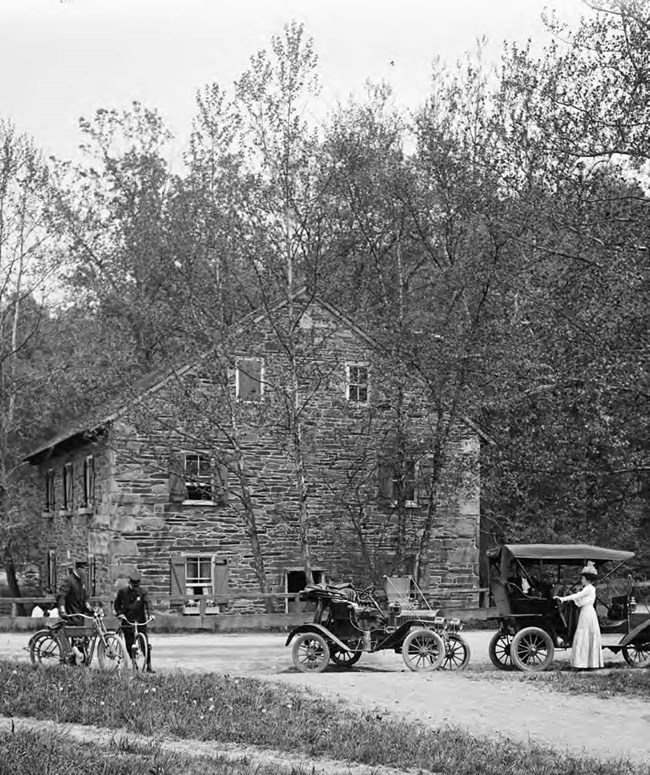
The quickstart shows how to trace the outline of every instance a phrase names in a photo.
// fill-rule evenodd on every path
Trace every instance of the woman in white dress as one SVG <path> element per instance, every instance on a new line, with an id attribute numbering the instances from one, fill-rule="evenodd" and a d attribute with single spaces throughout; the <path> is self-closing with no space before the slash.
<path id="1" fill-rule="evenodd" d="M 597 577 L 597 571 L 593 563 L 588 562 L 581 572 L 581 579 L 582 589 L 573 594 L 556 598 L 561 602 L 573 601 L 580 609 L 577 627 L 572 642 L 571 664 L 574 669 L 597 669 L 603 667 L 601 637 L 597 614 L 594 606 L 596 598 L 596 591 L 593 583 Z"/>

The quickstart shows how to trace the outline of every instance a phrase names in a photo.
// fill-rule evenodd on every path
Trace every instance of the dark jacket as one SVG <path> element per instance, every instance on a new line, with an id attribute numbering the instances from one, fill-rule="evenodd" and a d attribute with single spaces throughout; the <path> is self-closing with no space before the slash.
<path id="1" fill-rule="evenodd" d="M 142 623 L 146 621 L 149 615 L 149 603 L 147 591 L 143 586 L 131 587 L 130 585 L 119 590 L 114 603 L 114 608 L 115 612 L 118 616 L 124 614 L 129 621 L 134 622 Z"/>
<path id="2" fill-rule="evenodd" d="M 59 608 L 64 610 L 68 615 L 82 613 L 89 613 L 91 610 L 88 600 L 88 596 L 82 580 L 75 572 L 69 574 L 59 587 L 56 600 Z"/>

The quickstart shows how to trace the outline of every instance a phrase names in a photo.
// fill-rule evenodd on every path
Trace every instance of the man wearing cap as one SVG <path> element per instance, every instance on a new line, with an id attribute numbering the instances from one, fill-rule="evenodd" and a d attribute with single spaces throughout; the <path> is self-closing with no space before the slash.
<path id="1" fill-rule="evenodd" d="M 132 572 L 129 577 L 128 586 L 119 589 L 113 606 L 117 616 L 123 619 L 122 626 L 127 652 L 131 655 L 135 637 L 135 629 L 129 622 L 140 624 L 138 631 L 144 634 L 148 641 L 146 672 L 155 672 L 151 666 L 151 646 L 148 640 L 146 622 L 151 616 L 147 591 L 141 584 L 141 575 L 137 572 Z"/>
<path id="2" fill-rule="evenodd" d="M 77 614 L 93 615 L 93 610 L 88 601 L 88 596 L 80 570 L 81 563 L 70 563 L 68 576 L 59 587 L 56 599 L 59 615 L 63 618 L 67 618 L 68 623 L 75 626 L 82 626 L 84 622 L 83 618 Z"/>

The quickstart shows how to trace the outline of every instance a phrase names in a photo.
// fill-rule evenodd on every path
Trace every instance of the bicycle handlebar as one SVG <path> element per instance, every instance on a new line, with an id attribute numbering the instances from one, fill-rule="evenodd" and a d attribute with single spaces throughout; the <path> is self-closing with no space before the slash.
<path id="1" fill-rule="evenodd" d="M 146 625 L 155 619 L 155 616 L 151 615 L 149 617 L 145 622 L 132 622 L 128 620 L 124 614 L 120 614 L 118 617 L 121 621 L 133 627 L 144 626 Z"/>

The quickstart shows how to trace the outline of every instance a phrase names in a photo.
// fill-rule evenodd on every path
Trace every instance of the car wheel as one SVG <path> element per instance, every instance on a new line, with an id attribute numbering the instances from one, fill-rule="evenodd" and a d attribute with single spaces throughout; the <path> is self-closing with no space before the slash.
<path id="1" fill-rule="evenodd" d="M 539 627 L 528 627 L 521 630 L 514 635 L 511 646 L 511 656 L 514 667 L 524 672 L 539 672 L 547 669 L 553 661 L 554 655 L 554 645 L 550 635 Z"/>
<path id="2" fill-rule="evenodd" d="M 441 637 L 435 631 L 424 629 L 419 629 L 411 632 L 405 639 L 402 646 L 402 658 L 409 669 L 416 672 L 423 671 L 433 671 L 441 666 L 446 654 L 445 645 Z"/>
<path id="3" fill-rule="evenodd" d="M 349 652 L 333 646 L 330 650 L 330 660 L 339 667 L 351 667 L 358 662 L 362 655 L 362 652 Z"/>
<path id="4" fill-rule="evenodd" d="M 497 669 L 506 671 L 514 669 L 511 654 L 511 647 L 513 638 L 512 634 L 499 631 L 494 635 L 490 641 L 488 651 L 491 662 Z"/>
<path id="5" fill-rule="evenodd" d="M 632 643 L 627 645 L 622 648 L 623 657 L 629 666 L 635 668 L 641 668 L 650 666 L 650 642 L 646 642 L 642 643 Z"/>
<path id="6" fill-rule="evenodd" d="M 464 670 L 468 666 L 471 656 L 471 651 L 469 645 L 460 635 L 454 633 L 448 635 L 445 641 L 446 651 L 441 667 L 448 670 Z"/>
<path id="7" fill-rule="evenodd" d="M 315 673 L 325 671 L 330 658 L 330 650 L 327 642 L 320 634 L 312 632 L 306 632 L 297 636 L 293 643 L 292 654 L 294 665 L 300 672 Z"/>

